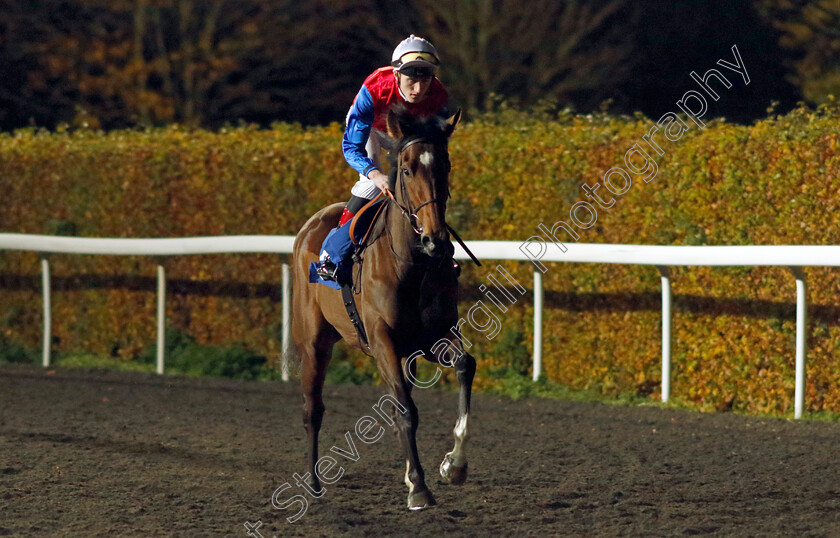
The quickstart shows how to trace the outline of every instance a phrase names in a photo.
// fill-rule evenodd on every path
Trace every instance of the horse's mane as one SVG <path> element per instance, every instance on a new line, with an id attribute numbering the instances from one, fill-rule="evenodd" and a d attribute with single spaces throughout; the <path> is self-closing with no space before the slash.
<path id="1" fill-rule="evenodd" d="M 400 142 L 407 139 L 426 138 L 436 143 L 448 138 L 454 129 L 454 125 L 450 125 L 442 115 L 416 115 L 410 112 L 408 108 L 403 104 L 398 104 L 390 109 L 386 123 L 390 126 L 398 126 L 402 136 Z"/>

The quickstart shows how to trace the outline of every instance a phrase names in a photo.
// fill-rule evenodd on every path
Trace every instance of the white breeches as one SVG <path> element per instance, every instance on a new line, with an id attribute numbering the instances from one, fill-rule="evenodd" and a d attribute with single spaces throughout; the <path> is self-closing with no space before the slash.
<path id="1" fill-rule="evenodd" d="M 360 173 L 359 179 L 354 185 L 351 190 L 352 195 L 369 200 L 374 198 L 380 193 L 380 189 L 375 186 L 374 182 Z M 381 137 L 383 133 L 377 129 L 371 128 L 370 136 L 365 148 L 368 156 L 372 160 L 374 165 L 378 170 L 380 167 Z"/>

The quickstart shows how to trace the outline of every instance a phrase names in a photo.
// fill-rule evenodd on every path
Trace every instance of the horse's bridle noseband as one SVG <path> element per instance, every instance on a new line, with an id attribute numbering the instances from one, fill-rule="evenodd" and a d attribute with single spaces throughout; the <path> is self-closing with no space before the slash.
<path id="1" fill-rule="evenodd" d="M 424 230 L 421 220 L 417 214 L 421 208 L 433 203 L 439 203 L 445 206 L 446 199 L 435 198 L 425 201 L 413 209 L 410 209 L 412 204 L 410 197 L 405 186 L 400 158 L 405 149 L 417 143 L 433 143 L 429 140 L 423 137 L 411 138 L 399 148 L 396 163 L 397 169 L 396 182 L 399 186 L 401 193 L 403 199 L 408 201 L 408 208 L 399 203 L 393 195 L 391 199 L 400 209 L 402 214 L 408 219 L 409 223 L 416 234 L 422 234 Z M 416 225 L 419 221 L 420 225 Z"/>

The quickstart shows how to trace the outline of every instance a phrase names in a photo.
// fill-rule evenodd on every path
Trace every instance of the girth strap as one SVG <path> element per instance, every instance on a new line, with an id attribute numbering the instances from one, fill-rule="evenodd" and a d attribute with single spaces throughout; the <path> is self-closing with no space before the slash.
<path id="1" fill-rule="evenodd" d="M 364 327 L 355 303 L 353 288 L 352 284 L 342 284 L 341 287 L 342 298 L 343 302 L 351 321 L 355 328 L 361 343 L 370 350 L 370 348 Z"/>

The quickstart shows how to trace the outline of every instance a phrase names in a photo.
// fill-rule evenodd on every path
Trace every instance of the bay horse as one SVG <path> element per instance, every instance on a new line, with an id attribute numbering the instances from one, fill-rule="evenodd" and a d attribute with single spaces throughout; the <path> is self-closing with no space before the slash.
<path id="1" fill-rule="evenodd" d="M 371 232 L 373 239 L 363 254 L 363 262 L 357 270 L 357 307 L 370 343 L 367 350 L 348 315 L 340 291 L 308 281 L 310 263 L 318 259 L 321 246 L 328 232 L 336 226 L 344 204 L 340 202 L 321 209 L 304 224 L 296 237 L 292 259 L 294 277 L 292 344 L 300 360 L 303 398 L 303 421 L 309 444 L 310 485 L 316 493 L 322 490 L 316 467 L 318 460 L 318 436 L 325 410 L 321 391 L 334 343 L 341 339 L 374 357 L 384 385 L 399 405 L 391 404 L 392 416 L 382 415 L 394 427 L 406 459 L 405 483 L 408 487 L 408 509 L 417 511 L 436 503 L 426 483 L 415 440 L 419 414 L 410 394 L 416 374 L 416 352 L 421 351 L 426 360 L 455 368 L 460 385 L 454 449 L 446 454 L 439 469 L 445 483 L 464 484 L 467 474 L 466 444 L 472 384 L 476 366 L 474 358 L 463 349 L 457 311 L 457 273 L 445 218 L 450 168 L 448 141 L 460 118 L 460 111 L 448 119 L 411 117 L 404 111 L 391 111 L 386 120 L 388 132 L 382 146 L 391 151 L 392 167 L 390 179 L 392 195 Z"/>

